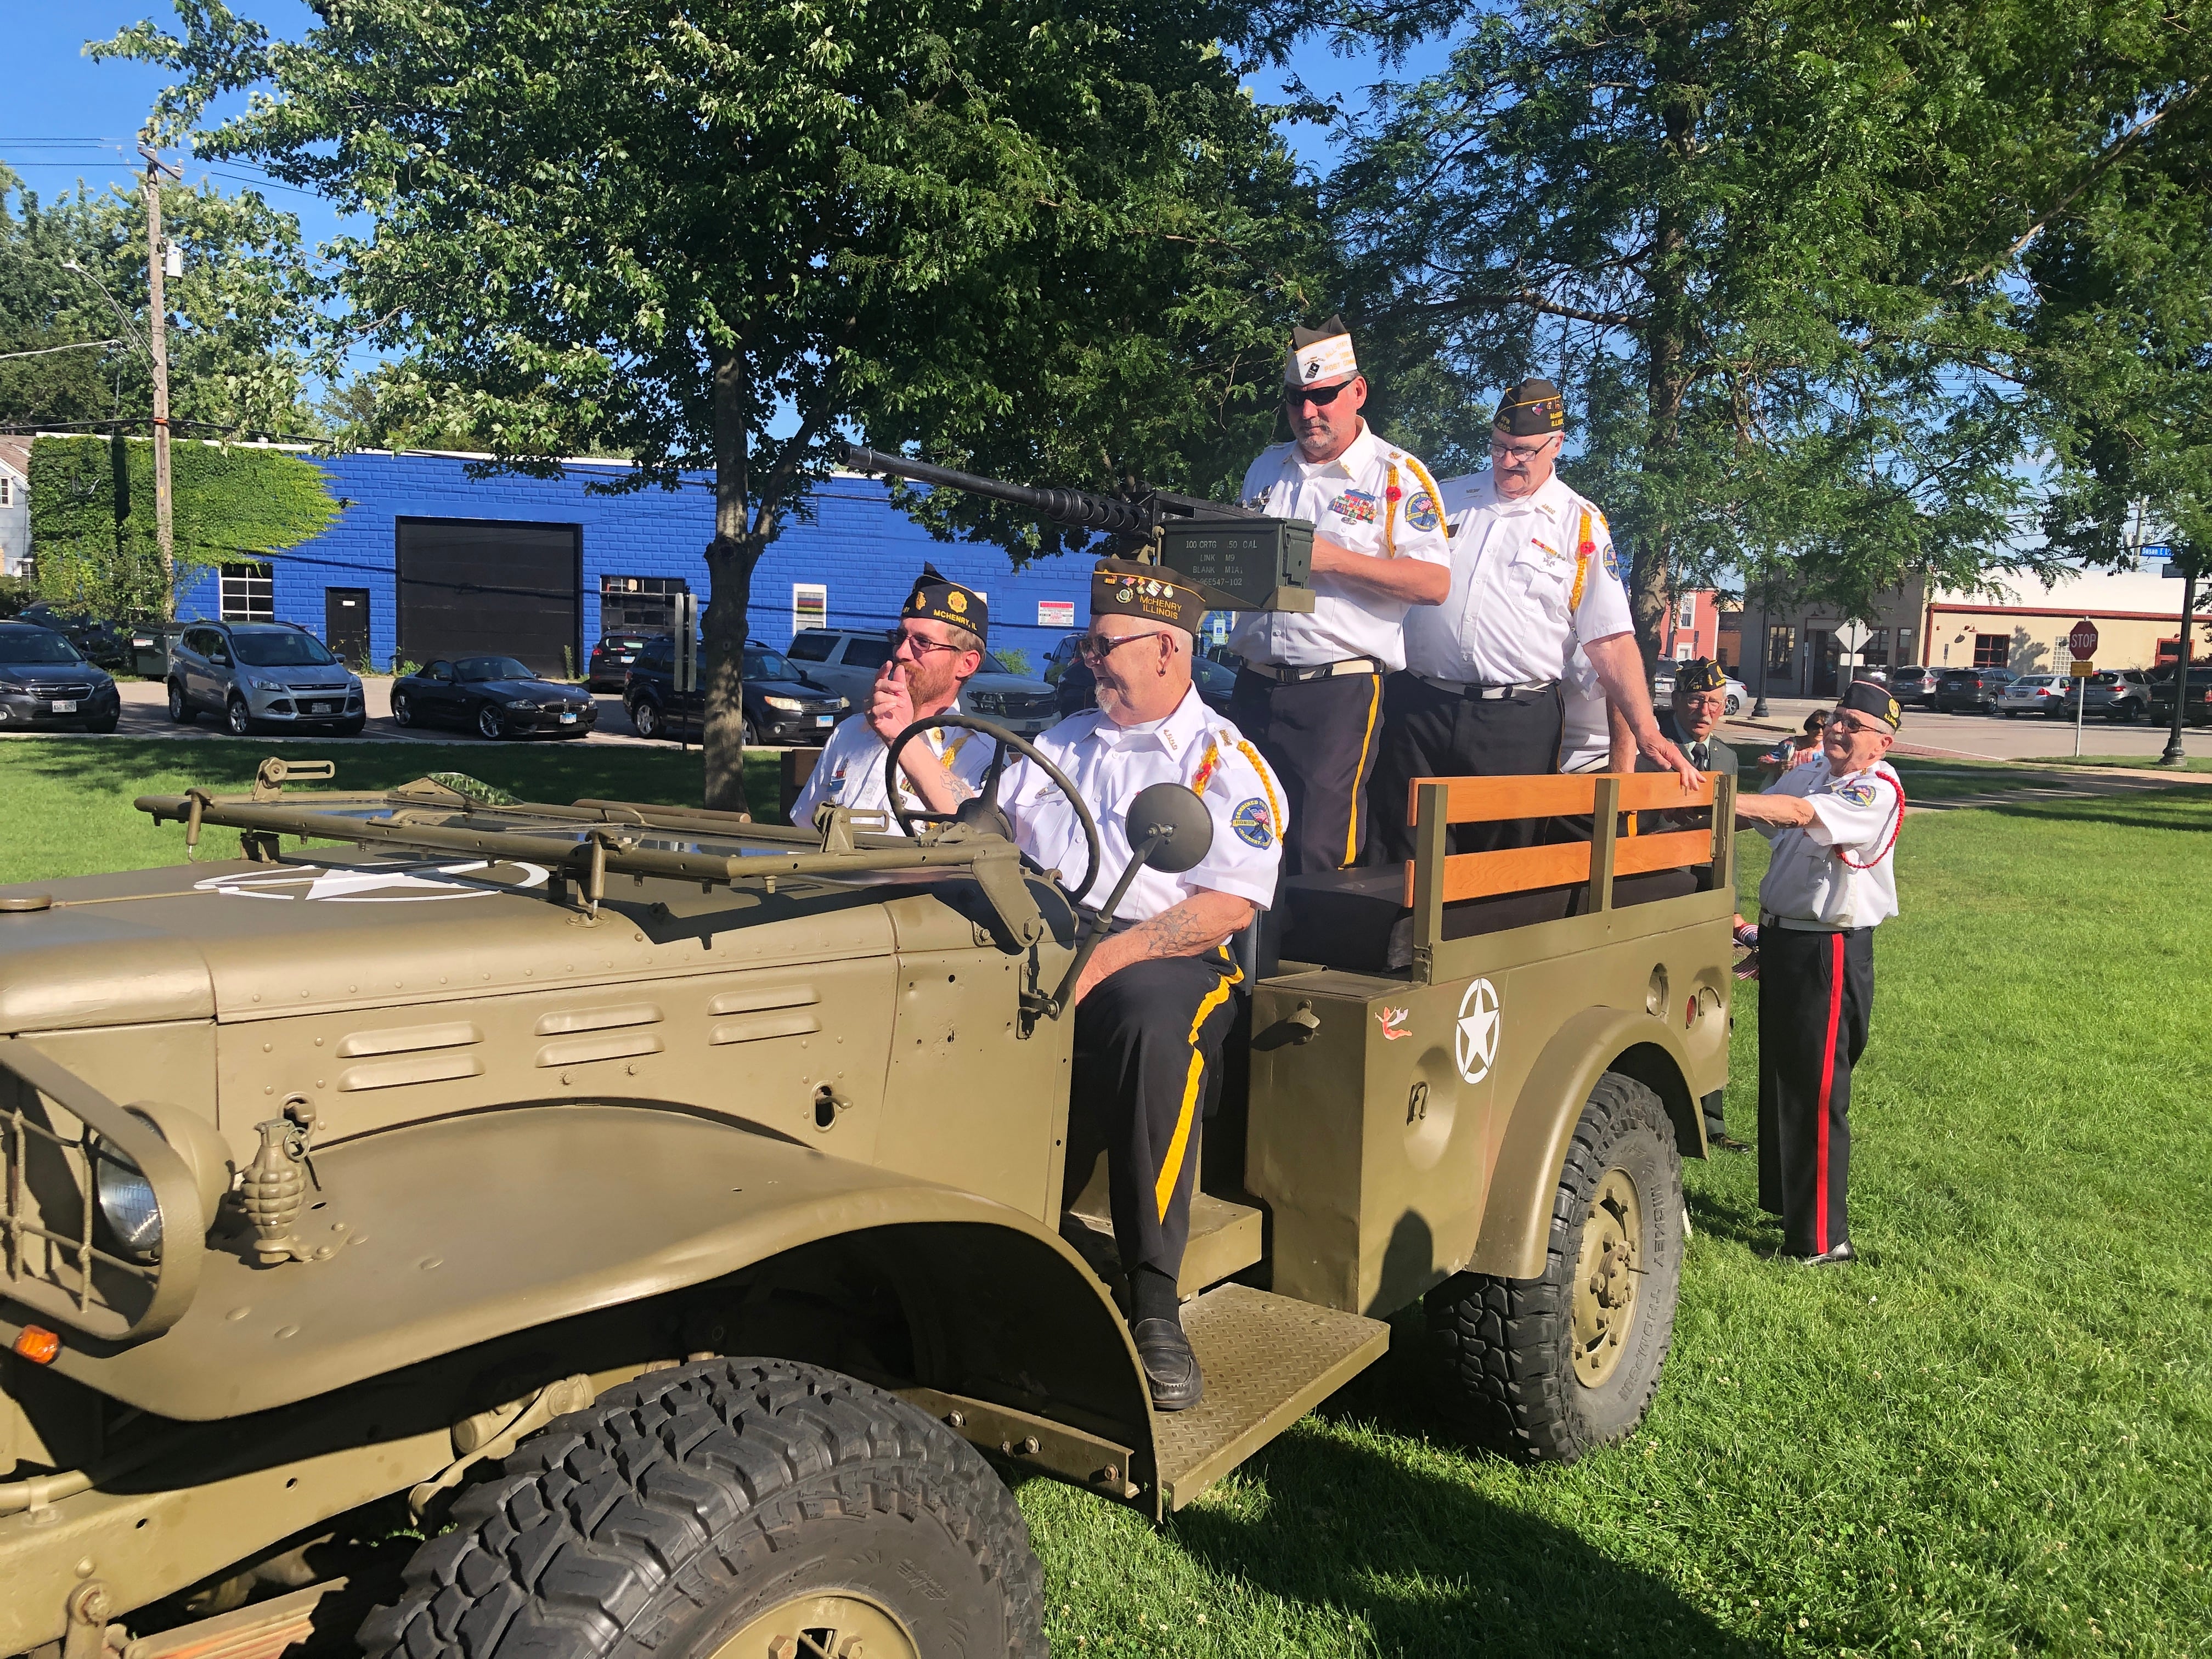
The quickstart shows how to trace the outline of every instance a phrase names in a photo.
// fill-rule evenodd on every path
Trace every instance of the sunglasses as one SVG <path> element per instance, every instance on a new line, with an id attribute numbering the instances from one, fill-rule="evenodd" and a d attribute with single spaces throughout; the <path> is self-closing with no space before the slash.
<path id="1" fill-rule="evenodd" d="M 1285 389 L 1284 401 L 1286 406 L 1294 409 L 1309 403 L 1319 407 L 1326 407 L 1334 402 L 1352 383 L 1346 381 L 1333 386 L 1310 389 L 1299 388 Z"/>
<path id="2" fill-rule="evenodd" d="M 1887 732 L 1888 727 L 1873 722 L 1863 721 L 1838 715 L 1831 717 L 1824 729 L 1830 732 L 1839 732 L 1852 737 L 1868 733 Z"/>
<path id="3" fill-rule="evenodd" d="M 934 641 L 909 631 L 902 630 L 892 635 L 890 642 L 894 654 L 902 647 L 908 649 L 918 659 L 926 659 L 930 653 L 937 652 L 962 652 L 969 647 Z"/>
<path id="4" fill-rule="evenodd" d="M 1086 665 L 1095 666 L 1103 661 L 1113 651 L 1135 641 L 1158 637 L 1166 630 L 1150 630 L 1144 632 L 1111 637 L 1085 635 L 1076 641 L 1075 651 L 1079 659 Z"/>

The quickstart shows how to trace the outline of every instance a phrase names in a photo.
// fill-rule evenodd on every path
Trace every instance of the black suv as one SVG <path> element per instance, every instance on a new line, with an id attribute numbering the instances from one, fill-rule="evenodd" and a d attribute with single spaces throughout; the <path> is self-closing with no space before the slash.
<path id="1" fill-rule="evenodd" d="M 743 665 L 743 741 L 747 744 L 820 745 L 852 705 L 806 678 L 780 653 L 758 642 L 747 642 Z M 696 690 L 679 695 L 674 688 L 674 637 L 662 636 L 648 642 L 629 668 L 623 698 L 635 731 L 651 739 L 698 731 L 702 712 L 702 694 Z"/>
<path id="2" fill-rule="evenodd" d="M 1939 713 L 1995 711 L 1997 697 L 2016 676 L 2012 669 L 1996 666 L 1961 667 L 1940 670 L 1933 696 L 1934 706 Z"/>
<path id="3" fill-rule="evenodd" d="M 2193 665 L 2189 668 L 2184 702 L 2184 720 L 2188 725 L 2212 724 L 2212 664 Z M 2170 725 L 2173 717 L 2176 672 L 2169 667 L 2161 678 L 2154 679 L 2149 687 L 2149 715 L 2152 725 Z"/>
<path id="4" fill-rule="evenodd" d="M 88 660 L 69 637 L 53 629 L 30 623 L 0 621 L 0 729 L 62 726 L 102 732 L 114 732 L 119 717 L 119 695 L 111 676 Z"/>

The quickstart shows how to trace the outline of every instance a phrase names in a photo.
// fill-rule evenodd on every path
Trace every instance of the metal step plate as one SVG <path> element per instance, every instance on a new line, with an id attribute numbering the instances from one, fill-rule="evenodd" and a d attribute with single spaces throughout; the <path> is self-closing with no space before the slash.
<path id="1" fill-rule="evenodd" d="M 1263 1218 L 1260 1209 L 1200 1190 L 1193 1195 L 1188 1243 L 1177 1280 L 1180 1295 L 1188 1298 L 1258 1262 L 1262 1254 Z M 1062 1233 L 1104 1277 L 1119 1271 L 1109 1217 L 1103 1188 L 1094 1196 L 1087 1193 L 1065 1212 Z M 1068 1223 L 1081 1228 L 1081 1236 L 1071 1237 Z"/>
<path id="2" fill-rule="evenodd" d="M 1382 1322 L 1228 1283 L 1183 1305 L 1182 1323 L 1200 1359 L 1205 1383 L 1201 1404 L 1186 1412 L 1153 1415 L 1159 1482 L 1168 1508 L 1179 1510 L 1388 1351 L 1390 1328 Z"/>

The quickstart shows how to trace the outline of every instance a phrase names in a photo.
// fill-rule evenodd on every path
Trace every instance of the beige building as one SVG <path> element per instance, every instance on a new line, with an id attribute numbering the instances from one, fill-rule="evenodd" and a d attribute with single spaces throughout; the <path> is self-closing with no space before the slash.
<path id="1" fill-rule="evenodd" d="M 2066 576 L 2048 589 L 2033 575 L 1999 577 L 1994 592 L 1929 592 L 1917 578 L 1878 601 L 1861 660 L 1868 667 L 1996 665 L 2023 672 L 2066 672 L 2071 659 L 2066 641 L 2075 622 L 2087 618 L 2101 635 L 2094 660 L 2104 668 L 2148 668 L 2179 655 L 2183 582 L 2162 578 L 2154 565 L 2135 572 L 2082 571 Z M 1723 613 L 1720 657 L 1755 690 L 1760 690 L 1759 638 L 1764 628 L 1766 691 L 1778 696 L 1829 696 L 1838 689 L 1840 653 L 1834 635 L 1846 618 L 1831 608 L 1788 606 L 1763 614 L 1754 598 L 1742 611 Z M 2191 653 L 2192 661 L 2212 660 L 2212 617 L 2199 611 Z"/>

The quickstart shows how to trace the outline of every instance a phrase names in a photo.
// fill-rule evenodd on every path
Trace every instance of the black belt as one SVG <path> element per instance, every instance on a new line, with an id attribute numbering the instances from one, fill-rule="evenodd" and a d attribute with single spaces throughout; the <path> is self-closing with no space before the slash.
<path id="1" fill-rule="evenodd" d="M 1361 656 L 1317 665 L 1299 667 L 1280 666 L 1246 661 L 1244 670 L 1263 678 L 1282 684 L 1301 683 L 1344 675 L 1373 675 L 1384 672 L 1372 657 Z"/>
<path id="2" fill-rule="evenodd" d="M 1557 679 L 1533 682 L 1492 684 L 1455 681 L 1416 672 L 1413 676 L 1425 684 L 1449 694 L 1473 700 L 1502 700 L 1514 696 L 1539 694 L 1555 690 L 1561 683 Z"/>

